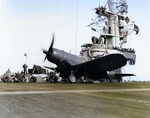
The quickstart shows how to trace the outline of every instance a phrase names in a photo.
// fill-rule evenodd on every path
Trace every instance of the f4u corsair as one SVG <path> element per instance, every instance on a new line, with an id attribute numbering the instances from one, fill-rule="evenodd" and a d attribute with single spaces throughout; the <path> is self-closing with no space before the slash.
<path id="1" fill-rule="evenodd" d="M 52 42 L 48 50 L 43 50 L 43 53 L 47 54 L 44 60 L 44 62 L 47 58 L 47 60 L 57 65 L 56 69 L 55 67 L 55 72 L 60 73 L 60 77 L 68 79 L 71 83 L 75 83 L 77 80 L 79 78 L 83 76 L 91 79 L 96 80 L 104 78 L 108 78 L 108 76 L 107 71 L 111 71 L 122 67 L 126 65 L 127 61 L 127 60 L 123 55 L 119 54 L 112 54 L 102 57 L 92 60 L 88 60 L 88 59 L 81 56 L 77 56 L 55 48 L 53 48 L 54 40 L 54 35 L 52 41 Z M 127 76 L 133 76 L 131 75 L 124 75 Z"/>

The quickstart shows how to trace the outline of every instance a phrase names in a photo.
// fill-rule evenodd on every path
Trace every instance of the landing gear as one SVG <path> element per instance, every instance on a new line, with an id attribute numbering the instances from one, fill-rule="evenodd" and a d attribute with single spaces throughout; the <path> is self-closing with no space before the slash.
<path id="1" fill-rule="evenodd" d="M 69 77 L 70 84 L 71 83 L 75 83 L 76 82 L 76 78 L 74 74 L 70 74 Z"/>
<path id="2" fill-rule="evenodd" d="M 33 76 L 30 78 L 29 84 L 31 82 L 36 83 L 37 78 Z"/>
<path id="3" fill-rule="evenodd" d="M 50 78 L 50 82 L 53 83 L 57 83 L 58 81 L 58 77 L 55 75 L 51 75 Z"/>
<path id="4" fill-rule="evenodd" d="M 46 82 L 47 82 L 50 83 L 48 82 L 53 83 L 57 83 L 58 81 L 58 75 L 57 77 L 56 72 L 50 72 L 50 75 L 47 77 Z"/>

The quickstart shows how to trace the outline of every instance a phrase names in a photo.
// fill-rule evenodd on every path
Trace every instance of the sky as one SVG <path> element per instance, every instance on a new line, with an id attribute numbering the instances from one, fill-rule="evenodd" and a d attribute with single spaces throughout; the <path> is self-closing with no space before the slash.
<path id="1" fill-rule="evenodd" d="M 91 19 L 96 17 L 94 9 L 100 5 L 102 6 L 106 4 L 107 0 L 0 0 L 0 39 L 1 43 L 0 50 L 0 76 L 9 68 L 13 72 L 19 72 L 23 70 L 22 66 L 25 62 L 28 66 L 28 68 L 32 68 L 34 64 L 42 66 L 44 65 L 51 66 L 51 64 L 47 61 L 43 62 L 45 55 L 42 51 L 42 49 L 48 49 L 51 43 L 53 33 L 55 37 L 54 47 L 71 53 L 79 55 L 81 48 L 80 46 L 85 43 L 91 43 L 91 37 L 93 33 L 88 25 L 92 22 Z M 142 0 L 127 0 L 128 8 L 128 15 L 132 21 L 134 21 L 139 27 L 140 31 L 138 35 L 135 35 L 135 31 L 128 39 L 129 40 L 125 47 L 130 47 L 135 49 L 136 53 L 136 64 L 133 66 L 127 66 L 123 69 L 124 72 L 133 73 L 138 76 L 130 78 L 132 80 L 150 80 L 149 73 L 150 64 L 149 62 L 150 58 L 149 47 L 150 42 L 149 38 L 150 30 L 149 26 L 150 16 L 150 6 L 149 8 L 150 1 L 148 0 L 140 1 Z M 27 57 L 24 56 L 24 53 L 27 53 Z"/>

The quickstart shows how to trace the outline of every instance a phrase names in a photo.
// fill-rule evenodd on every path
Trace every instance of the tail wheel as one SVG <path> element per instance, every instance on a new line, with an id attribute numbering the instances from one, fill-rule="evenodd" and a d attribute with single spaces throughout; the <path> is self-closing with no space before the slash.
<path id="1" fill-rule="evenodd" d="M 76 78 L 74 74 L 70 74 L 69 79 L 69 80 L 71 83 L 75 83 L 76 82 Z"/>

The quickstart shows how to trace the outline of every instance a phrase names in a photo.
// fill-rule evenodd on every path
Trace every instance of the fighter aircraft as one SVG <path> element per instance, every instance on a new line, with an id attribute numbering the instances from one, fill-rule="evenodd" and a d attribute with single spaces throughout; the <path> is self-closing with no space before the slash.
<path id="1" fill-rule="evenodd" d="M 54 36 L 53 34 L 52 42 L 48 50 L 43 50 L 43 53 L 47 54 L 44 60 L 44 61 L 47 59 L 49 61 L 55 64 L 56 64 L 55 72 L 60 73 L 60 77 L 68 79 L 71 83 L 75 83 L 77 80 L 79 78 L 83 76 L 91 79 L 95 80 L 103 78 L 108 78 L 108 76 L 107 71 L 111 71 L 122 67 L 126 65 L 127 61 L 125 57 L 123 55 L 119 54 L 112 54 L 102 57 L 91 60 L 88 60 L 88 59 L 81 56 L 77 56 L 73 54 L 54 48 L 53 49 L 54 40 Z"/>

